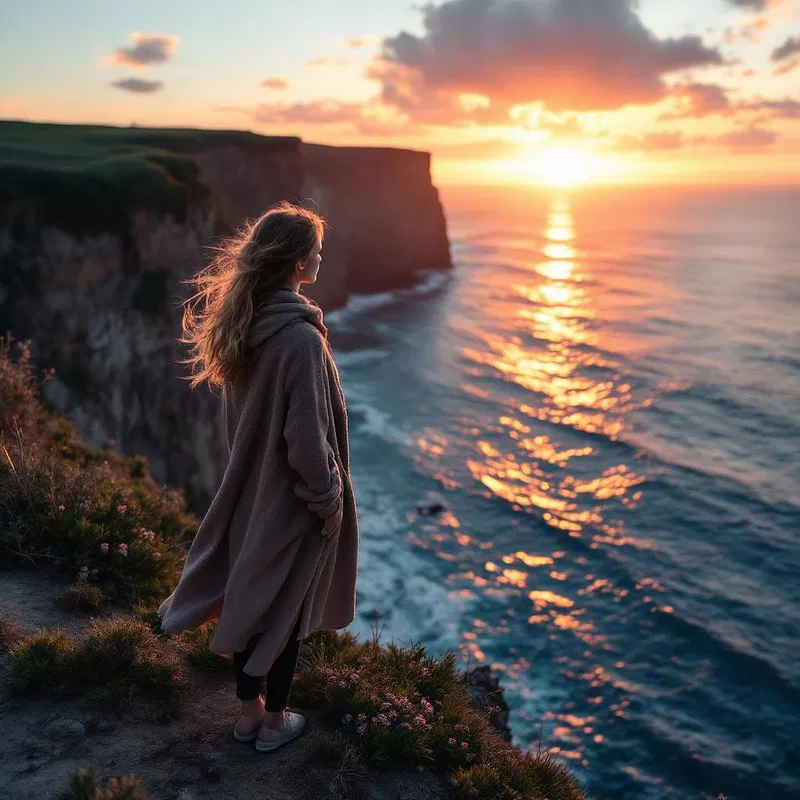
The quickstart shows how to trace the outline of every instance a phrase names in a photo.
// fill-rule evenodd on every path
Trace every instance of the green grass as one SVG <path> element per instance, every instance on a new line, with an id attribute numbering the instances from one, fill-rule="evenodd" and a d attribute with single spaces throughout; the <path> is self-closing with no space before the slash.
<path id="1" fill-rule="evenodd" d="M 584 800 L 584 795 L 567 770 L 545 753 L 523 754 L 498 738 L 490 722 L 491 707 L 482 711 L 471 708 L 466 690 L 467 678 L 456 670 L 456 655 L 451 651 L 438 658 L 429 657 L 421 644 L 381 646 L 376 640 L 361 643 L 347 632 L 325 631 L 313 633 L 304 643 L 289 702 L 299 706 L 318 709 L 329 726 L 342 732 L 339 738 L 326 746 L 341 750 L 347 742 L 359 751 L 359 759 L 348 753 L 347 763 L 391 767 L 426 765 L 445 774 L 450 784 L 452 796 L 461 800 L 492 797 L 501 800 Z"/>
<path id="2" fill-rule="evenodd" d="M 38 225 L 51 224 L 78 235 L 108 232 L 127 236 L 132 213 L 141 209 L 171 214 L 179 221 L 184 221 L 189 205 L 204 205 L 210 199 L 210 192 L 200 179 L 199 167 L 190 154 L 211 147 L 232 145 L 252 151 L 295 150 L 300 141 L 293 137 L 265 137 L 242 131 L 127 128 L 0 121 L 0 200 L 29 201 L 35 204 Z"/>
<path id="3" fill-rule="evenodd" d="M 84 696 L 102 708 L 122 713 L 149 701 L 156 707 L 158 718 L 169 718 L 177 714 L 179 699 L 184 690 L 184 681 L 178 654 L 155 636 L 143 622 L 138 620 L 102 620 L 92 619 L 84 636 L 73 640 L 60 628 L 41 630 L 30 636 L 17 638 L 8 646 L 12 661 L 11 686 L 16 694 L 31 696 Z"/>
<path id="4" fill-rule="evenodd" d="M 215 634 L 217 625 L 216 621 L 212 621 L 196 629 L 185 632 L 176 638 L 178 646 L 184 654 L 188 662 L 199 669 L 210 672 L 230 675 L 232 671 L 232 658 L 227 655 L 220 655 L 211 651 L 209 647 L 211 640 Z"/>

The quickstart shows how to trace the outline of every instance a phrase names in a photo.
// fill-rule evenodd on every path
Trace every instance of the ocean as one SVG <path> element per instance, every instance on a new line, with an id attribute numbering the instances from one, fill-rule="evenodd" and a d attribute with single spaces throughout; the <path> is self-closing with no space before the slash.
<path id="1" fill-rule="evenodd" d="M 508 701 L 514 745 L 534 751 L 541 746 L 568 764 L 592 798 L 655 800 L 726 796 L 731 800 L 800 798 L 800 580 L 800 189 L 586 189 L 564 193 L 494 187 L 443 191 L 455 269 L 429 273 L 413 288 L 361 297 L 325 316 L 348 402 L 352 467 L 361 531 L 357 619 L 350 629 L 363 639 L 379 631 L 381 641 L 421 642 L 432 655 L 455 649 L 461 666 L 488 664 L 499 674 Z M 420 514 L 419 503 L 442 503 L 437 515 Z"/>

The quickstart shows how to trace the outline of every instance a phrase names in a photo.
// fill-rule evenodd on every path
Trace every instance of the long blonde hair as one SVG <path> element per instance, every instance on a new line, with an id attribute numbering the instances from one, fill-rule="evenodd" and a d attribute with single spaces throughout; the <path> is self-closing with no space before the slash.
<path id="1" fill-rule="evenodd" d="M 185 302 L 182 323 L 183 336 L 178 341 L 190 346 L 192 353 L 189 358 L 178 362 L 191 365 L 190 385 L 192 389 L 207 381 L 210 387 L 235 383 L 242 375 L 248 360 L 247 338 L 254 314 L 254 298 L 281 288 L 287 283 L 297 263 L 309 256 L 317 241 L 322 241 L 326 224 L 319 215 L 306 208 L 284 201 L 270 208 L 258 219 L 247 224 L 235 234 L 213 249 L 215 253 L 209 265 L 184 282 L 196 287 L 197 292 Z"/>

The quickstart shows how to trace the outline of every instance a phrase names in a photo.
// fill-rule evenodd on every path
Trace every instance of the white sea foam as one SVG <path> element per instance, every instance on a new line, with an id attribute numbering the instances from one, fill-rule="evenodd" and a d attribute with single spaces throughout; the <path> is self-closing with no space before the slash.
<path id="1" fill-rule="evenodd" d="M 417 285 L 390 291 L 367 294 L 351 294 L 345 306 L 334 310 L 325 314 L 326 324 L 342 329 L 347 329 L 354 318 L 414 295 L 423 295 L 436 290 L 445 284 L 451 278 L 451 272 L 443 270 L 419 270 L 418 275 L 423 278 Z"/>
<path id="2" fill-rule="evenodd" d="M 372 638 L 372 629 L 376 622 L 373 612 L 378 611 L 377 629 L 384 644 L 394 641 L 404 646 L 413 641 L 423 641 L 429 653 L 440 654 L 446 649 L 459 650 L 461 622 L 473 599 L 452 595 L 443 584 L 437 566 L 414 550 L 404 536 L 408 526 L 407 512 L 398 507 L 396 499 L 388 493 L 366 472 L 356 472 L 352 475 L 357 494 L 360 535 L 358 587 L 359 596 L 356 619 L 348 629 L 363 641 Z"/>
<path id="3" fill-rule="evenodd" d="M 346 368 L 354 366 L 360 366 L 382 360 L 389 355 L 389 351 L 376 348 L 365 348 L 348 351 L 336 351 L 336 363 L 341 368 Z"/>

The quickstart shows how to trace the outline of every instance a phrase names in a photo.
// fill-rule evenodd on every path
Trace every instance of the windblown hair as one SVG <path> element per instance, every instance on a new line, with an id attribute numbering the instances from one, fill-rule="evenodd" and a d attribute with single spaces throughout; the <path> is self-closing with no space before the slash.
<path id="1" fill-rule="evenodd" d="M 213 248 L 215 254 L 209 264 L 185 282 L 195 287 L 196 293 L 185 302 L 182 324 L 183 335 L 179 341 L 190 346 L 191 356 L 178 362 L 191 365 L 190 388 L 206 383 L 222 387 L 237 382 L 245 370 L 249 354 L 246 344 L 258 299 L 286 285 L 297 263 L 309 256 L 315 244 L 323 239 L 325 223 L 321 217 L 309 209 L 287 202 L 282 202 L 269 208 L 259 219 L 250 222 L 220 245 Z"/>

